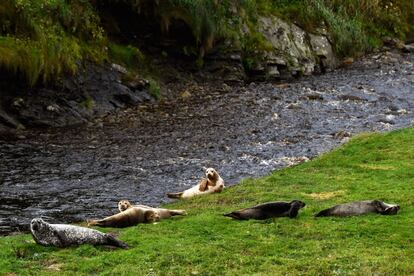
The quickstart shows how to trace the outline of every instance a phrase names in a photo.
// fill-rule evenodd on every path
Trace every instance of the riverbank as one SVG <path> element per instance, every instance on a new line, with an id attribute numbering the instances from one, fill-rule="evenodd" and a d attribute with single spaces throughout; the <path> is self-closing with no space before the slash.
<path id="1" fill-rule="evenodd" d="M 155 224 L 145 224 L 125 229 L 101 229 L 108 232 L 117 233 L 119 238 L 131 245 L 129 250 L 109 250 L 103 247 L 82 246 L 77 248 L 59 249 L 36 245 L 29 235 L 12 236 L 0 238 L 0 273 L 30 274 L 47 273 L 52 275 L 64 273 L 132 274 L 249 274 L 253 273 L 274 274 L 391 274 L 408 275 L 414 273 L 412 262 L 414 255 L 414 234 L 411 228 L 414 222 L 413 189 L 414 128 L 383 134 L 362 134 L 336 150 L 304 164 L 278 171 L 259 179 L 247 179 L 219 194 L 169 204 L 168 207 L 187 209 L 188 217 L 178 217 Z M 307 204 L 296 219 L 282 218 L 263 221 L 234 221 L 221 215 L 225 212 L 267 201 L 301 199 Z M 322 209 L 339 203 L 363 199 L 379 199 L 392 203 L 398 203 L 402 208 L 396 216 L 369 215 L 350 218 L 313 218 L 313 214 Z"/>

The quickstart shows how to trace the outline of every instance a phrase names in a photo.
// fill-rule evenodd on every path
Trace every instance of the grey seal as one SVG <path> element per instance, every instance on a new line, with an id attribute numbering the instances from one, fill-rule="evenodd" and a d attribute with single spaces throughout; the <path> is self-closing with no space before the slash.
<path id="1" fill-rule="evenodd" d="M 400 210 L 400 206 L 395 204 L 389 204 L 379 200 L 367 200 L 363 201 L 358 201 L 337 205 L 327 209 L 321 211 L 315 215 L 315 217 L 330 216 L 337 216 L 341 217 L 362 215 L 370 213 L 378 213 L 384 215 L 394 215 Z"/>
<path id="2" fill-rule="evenodd" d="M 306 205 L 304 202 L 298 200 L 294 200 L 290 202 L 272 202 L 261 204 L 256 206 L 235 211 L 223 215 L 226 216 L 231 217 L 235 219 L 241 220 L 245 220 L 252 219 L 262 220 L 275 217 L 286 217 L 293 218 L 297 217 L 299 210 Z"/>
<path id="3" fill-rule="evenodd" d="M 126 249 L 128 245 L 108 234 L 96 230 L 78 226 L 63 224 L 50 224 L 39 218 L 34 218 L 30 224 L 30 230 L 35 242 L 41 245 L 50 245 L 63 248 L 66 247 L 84 244 L 101 245 L 109 245 Z"/>

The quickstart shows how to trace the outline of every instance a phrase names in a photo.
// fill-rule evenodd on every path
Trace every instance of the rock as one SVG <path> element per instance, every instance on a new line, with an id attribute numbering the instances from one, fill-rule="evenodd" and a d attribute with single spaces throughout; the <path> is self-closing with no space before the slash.
<path id="1" fill-rule="evenodd" d="M 309 34 L 310 43 L 313 51 L 316 56 L 319 57 L 321 67 L 322 66 L 323 66 L 322 70 L 330 69 L 328 70 L 334 69 L 337 65 L 337 60 L 335 56 L 331 45 L 327 37 L 322 35 Z"/>
<path id="2" fill-rule="evenodd" d="M 232 89 L 232 87 L 225 83 L 223 83 L 222 86 L 222 90 L 226 92 L 230 92 Z"/>
<path id="3" fill-rule="evenodd" d="M 132 80 L 126 81 L 123 83 L 129 88 L 135 90 L 141 90 L 148 89 L 149 87 L 149 81 L 145 79 L 140 77 L 141 76 L 136 75 Z"/>
<path id="4" fill-rule="evenodd" d="M 341 140 L 345 138 L 351 137 L 351 133 L 350 133 L 346 131 L 343 130 L 339 131 L 333 134 L 333 136 L 336 140 L 337 139 Z"/>
<path id="5" fill-rule="evenodd" d="M 18 110 L 25 107 L 26 106 L 25 103 L 24 99 L 20 97 L 16 97 L 18 98 L 14 98 L 12 102 L 11 107 L 14 110 Z"/>
<path id="6" fill-rule="evenodd" d="M 318 94 L 308 94 L 310 95 L 306 95 L 306 98 L 310 100 L 317 100 L 322 101 L 324 99 L 322 95 Z"/>
<path id="7" fill-rule="evenodd" d="M 267 71 L 266 75 L 268 79 L 276 79 L 280 76 L 280 72 L 278 70 L 277 66 L 270 66 L 267 69 Z"/>
<path id="8" fill-rule="evenodd" d="M 348 66 L 354 63 L 354 58 L 350 57 L 346 58 L 342 60 L 342 65 L 347 66 Z"/>
<path id="9" fill-rule="evenodd" d="M 180 92 L 180 97 L 183 99 L 187 99 L 191 97 L 191 93 L 187 90 L 184 90 L 181 94 Z"/>
<path id="10" fill-rule="evenodd" d="M 264 59 L 262 66 L 275 65 L 282 65 L 286 66 L 287 70 L 296 74 L 296 72 L 301 72 L 307 74 L 313 72 L 316 64 L 316 59 L 306 38 L 306 33 L 294 24 L 289 24 L 276 17 L 260 17 L 258 21 L 258 29 L 272 46 L 273 50 L 266 53 L 263 53 Z"/>
<path id="11" fill-rule="evenodd" d="M 391 124 L 391 125 L 395 124 L 394 118 L 396 117 L 393 115 L 388 115 L 386 116 L 381 118 L 377 121 L 379 122 L 387 124 Z"/>
<path id="12" fill-rule="evenodd" d="M 49 104 L 46 108 L 47 111 L 58 113 L 60 109 L 60 107 L 56 104 L 51 104 L 50 106 Z"/>
<path id="13" fill-rule="evenodd" d="M 341 100 L 348 101 L 367 101 L 367 100 L 362 98 L 362 97 L 350 94 L 346 95 L 341 95 L 337 97 Z"/>
<path id="14" fill-rule="evenodd" d="M 384 45 L 387 46 L 395 48 L 402 49 L 404 47 L 404 43 L 400 40 L 397 38 L 388 37 L 384 37 L 383 40 Z"/>
<path id="15" fill-rule="evenodd" d="M 8 127 L 14 128 L 16 129 L 21 125 L 20 122 L 0 109 L 0 124 L 2 124 Z"/>
<path id="16" fill-rule="evenodd" d="M 95 117 L 99 117 L 120 108 L 130 105 L 135 105 L 145 101 L 151 97 L 145 88 L 140 91 L 141 85 L 145 85 L 146 81 L 136 77 L 133 81 L 134 90 L 127 86 L 121 84 L 122 69 L 112 64 L 97 65 L 92 63 L 87 62 L 80 67 L 76 75 L 67 75 L 57 82 L 50 85 L 41 86 L 32 88 L 28 91 L 23 86 L 13 91 L 2 94 L 2 99 L 0 99 L 3 103 L 0 107 L 0 123 L 13 128 L 21 127 L 22 124 L 26 126 L 57 127 L 61 127 L 86 123 Z M 8 107 L 2 111 L 2 106 Z"/>
<path id="17" fill-rule="evenodd" d="M 414 53 L 414 45 L 412 44 L 408 45 L 403 45 L 403 46 L 401 50 L 406 53 Z"/>
<path id="18" fill-rule="evenodd" d="M 122 74 L 127 74 L 128 72 L 126 68 L 118 64 L 113 63 L 112 65 L 111 63 L 111 67 L 118 72 Z"/>

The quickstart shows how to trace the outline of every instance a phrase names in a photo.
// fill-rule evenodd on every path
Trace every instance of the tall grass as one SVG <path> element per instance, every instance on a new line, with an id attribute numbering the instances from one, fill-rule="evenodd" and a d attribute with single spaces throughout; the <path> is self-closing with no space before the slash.
<path id="1" fill-rule="evenodd" d="M 96 60 L 101 59 L 106 55 L 103 49 L 104 35 L 103 31 L 99 24 L 99 19 L 88 1 L 76 0 L 72 1 L 58 0 L 40 0 L 36 1 L 22 0 L 2 0 L 0 4 L 0 67 L 13 72 L 23 74 L 31 86 L 40 80 L 46 82 L 65 72 L 72 73 L 76 71 L 78 63 L 86 56 Z"/>
<path id="2" fill-rule="evenodd" d="M 244 51 L 249 53 L 268 49 L 266 42 L 257 32 L 257 20 L 259 16 L 272 14 L 299 25 L 309 31 L 315 31 L 321 27 L 325 27 L 329 33 L 337 54 L 341 56 L 350 56 L 369 51 L 381 44 L 381 37 L 392 36 L 402 38 L 414 38 L 414 6 L 412 0 L 273 0 L 165 0 L 161 1 L 145 0 L 105 0 L 101 2 L 124 2 L 137 12 L 137 16 L 145 12 L 151 12 L 161 29 L 167 32 L 174 20 L 180 20 L 186 23 L 192 32 L 198 52 L 198 58 L 202 58 L 207 51 L 212 48 L 217 41 L 230 40 Z M 86 58 L 101 62 L 109 57 L 105 49 L 110 48 L 114 57 L 118 54 L 106 37 L 95 8 L 97 1 L 75 0 L 1 0 L 0 5 L 0 68 L 25 75 L 29 83 L 33 85 L 39 80 L 46 82 L 65 72 L 74 73 L 82 60 Z"/>
<path id="3" fill-rule="evenodd" d="M 414 17 L 414 6 L 412 0 L 389 1 L 369 0 L 276 0 L 271 5 L 271 12 L 287 20 L 292 20 L 309 31 L 314 31 L 320 27 L 326 27 L 333 41 L 336 51 L 339 56 L 350 56 L 369 51 L 381 45 L 381 39 L 385 36 L 397 37 L 403 40 L 410 37 L 414 37 L 414 25 L 412 21 Z"/>

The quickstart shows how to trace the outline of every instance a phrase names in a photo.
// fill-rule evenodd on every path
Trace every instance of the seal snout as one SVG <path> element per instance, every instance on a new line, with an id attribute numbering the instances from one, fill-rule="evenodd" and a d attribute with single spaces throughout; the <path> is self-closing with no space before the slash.
<path id="1" fill-rule="evenodd" d="M 32 230 L 37 231 L 39 228 L 38 224 L 35 222 L 31 224 L 31 226 Z"/>
<path id="2" fill-rule="evenodd" d="M 384 212 L 382 213 L 390 215 L 398 214 L 396 213 L 400 210 L 400 206 L 398 205 L 394 205 L 396 206 L 393 206 L 386 208 Z"/>
<path id="3" fill-rule="evenodd" d="M 298 200 L 294 200 L 290 203 L 293 204 L 299 207 L 299 208 L 303 208 L 307 205 L 302 201 Z"/>

